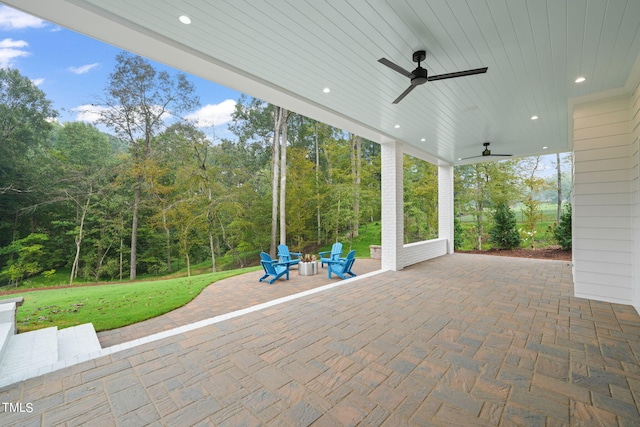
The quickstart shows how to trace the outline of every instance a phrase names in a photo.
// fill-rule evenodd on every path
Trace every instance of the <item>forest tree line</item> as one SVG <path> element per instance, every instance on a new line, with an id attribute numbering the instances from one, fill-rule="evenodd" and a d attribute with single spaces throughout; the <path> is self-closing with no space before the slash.
<path id="1" fill-rule="evenodd" d="M 380 158 L 377 144 L 245 95 L 238 100 L 229 129 L 235 138 L 213 140 L 183 117 L 200 105 L 193 86 L 184 75 L 159 72 L 141 57 L 121 53 L 100 100 L 102 131 L 90 124 L 81 122 L 57 123 L 56 113 L 46 95 L 16 70 L 1 69 L 0 129 L 3 138 L 0 160 L 0 271 L 2 284 L 15 283 L 29 276 L 59 269 L 70 269 L 70 282 L 77 278 L 133 279 L 140 273 L 158 274 L 173 271 L 177 259 L 185 266 L 209 260 L 212 270 L 219 268 L 217 258 L 230 254 L 235 265 L 244 265 L 261 250 L 274 252 L 276 244 L 285 241 L 294 250 L 310 250 L 330 241 L 356 235 L 360 220 L 373 221 L 380 219 Z"/>
<path id="2" fill-rule="evenodd" d="M 86 122 L 56 122 L 57 113 L 45 93 L 14 69 L 0 69 L 0 129 L 3 149 L 0 158 L 0 285 L 15 284 L 31 276 L 68 268 L 69 280 L 134 279 L 140 274 L 165 274 L 173 271 L 177 262 L 186 267 L 207 261 L 213 271 L 222 267 L 219 258 L 231 259 L 233 267 L 255 262 L 259 251 L 275 252 L 276 245 L 285 241 L 293 251 L 311 252 L 328 242 L 356 238 L 360 225 L 380 221 L 380 145 L 244 94 L 238 100 L 228 129 L 232 137 L 217 139 L 183 118 L 201 105 L 188 76 L 159 71 L 139 56 L 121 52 L 99 101 L 99 128 Z M 405 155 L 405 243 L 437 236 L 437 167 Z M 472 177 L 473 166 L 456 168 L 457 209 L 473 210 L 482 218 L 482 212 L 492 204 L 492 195 L 483 207 L 470 200 L 478 196 L 483 179 L 495 188 L 514 184 L 502 165 L 496 171 Z M 520 200 L 522 192 L 502 190 L 511 201 Z M 509 171 L 518 176 L 515 162 Z"/>

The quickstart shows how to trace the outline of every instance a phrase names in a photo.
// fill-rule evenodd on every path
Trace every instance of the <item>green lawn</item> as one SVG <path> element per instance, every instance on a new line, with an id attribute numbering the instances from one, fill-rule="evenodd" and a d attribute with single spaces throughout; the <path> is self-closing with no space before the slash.
<path id="1" fill-rule="evenodd" d="M 369 245 L 381 245 L 381 223 L 379 222 L 369 223 L 359 227 L 359 236 L 350 241 L 349 239 L 345 238 L 339 241 L 343 244 L 343 256 L 346 256 L 347 252 L 353 249 L 356 249 L 356 257 L 361 258 L 369 258 L 370 254 Z M 331 251 L 332 242 L 319 249 L 319 251 Z"/>
<path id="2" fill-rule="evenodd" d="M 97 331 L 107 330 L 117 328 L 158 316 L 185 305 L 193 299 L 209 284 L 228 277 L 260 269 L 260 266 L 247 268 L 174 279 L 91 286 L 85 286 L 61 289 L 48 289 L 0 296 L 0 299 L 22 296 L 26 302 L 18 309 L 17 319 L 19 332 L 23 332 L 53 326 L 64 328 L 91 322 Z"/>

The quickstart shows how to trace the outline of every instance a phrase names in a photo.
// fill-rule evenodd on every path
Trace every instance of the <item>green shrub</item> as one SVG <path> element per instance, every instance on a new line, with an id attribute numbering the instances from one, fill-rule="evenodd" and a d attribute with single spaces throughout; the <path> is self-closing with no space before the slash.
<path id="1" fill-rule="evenodd" d="M 564 207 L 564 211 L 561 215 L 560 222 L 554 230 L 554 237 L 557 243 L 561 246 L 562 250 L 568 250 L 572 249 L 572 227 L 571 223 L 572 219 L 572 208 L 570 203 L 566 203 Z"/>
<path id="2" fill-rule="evenodd" d="M 503 249 L 512 249 L 520 246 L 521 240 L 516 227 L 516 218 L 515 214 L 506 203 L 499 203 L 493 216 L 493 226 L 489 232 L 489 241 L 497 247 Z"/>
<path id="3" fill-rule="evenodd" d="M 457 216 L 454 216 L 454 248 L 455 250 L 459 250 L 463 245 L 464 234 L 464 230 L 462 226 L 460 221 Z"/>

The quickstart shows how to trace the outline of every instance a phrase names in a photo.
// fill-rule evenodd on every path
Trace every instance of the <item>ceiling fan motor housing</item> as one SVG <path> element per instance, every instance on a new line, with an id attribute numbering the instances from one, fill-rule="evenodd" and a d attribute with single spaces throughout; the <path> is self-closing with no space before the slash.
<path id="1" fill-rule="evenodd" d="M 417 67 L 412 73 L 413 77 L 411 79 L 411 85 L 415 86 L 423 84 L 427 82 L 427 74 L 428 76 L 427 70 L 421 67 Z"/>

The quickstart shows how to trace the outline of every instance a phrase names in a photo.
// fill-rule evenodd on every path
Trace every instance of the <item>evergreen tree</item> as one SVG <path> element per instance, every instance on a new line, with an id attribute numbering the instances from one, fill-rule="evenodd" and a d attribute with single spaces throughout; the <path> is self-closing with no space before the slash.
<path id="1" fill-rule="evenodd" d="M 520 244 L 520 236 L 516 227 L 516 218 L 515 214 L 506 203 L 499 203 L 493 216 L 493 226 L 489 232 L 489 241 L 501 249 L 512 249 L 518 247 Z"/>
<path id="2" fill-rule="evenodd" d="M 572 208 L 570 203 L 565 204 L 565 209 L 561 216 L 560 221 L 558 225 L 554 230 L 554 237 L 563 250 L 570 250 L 572 247 Z"/>

